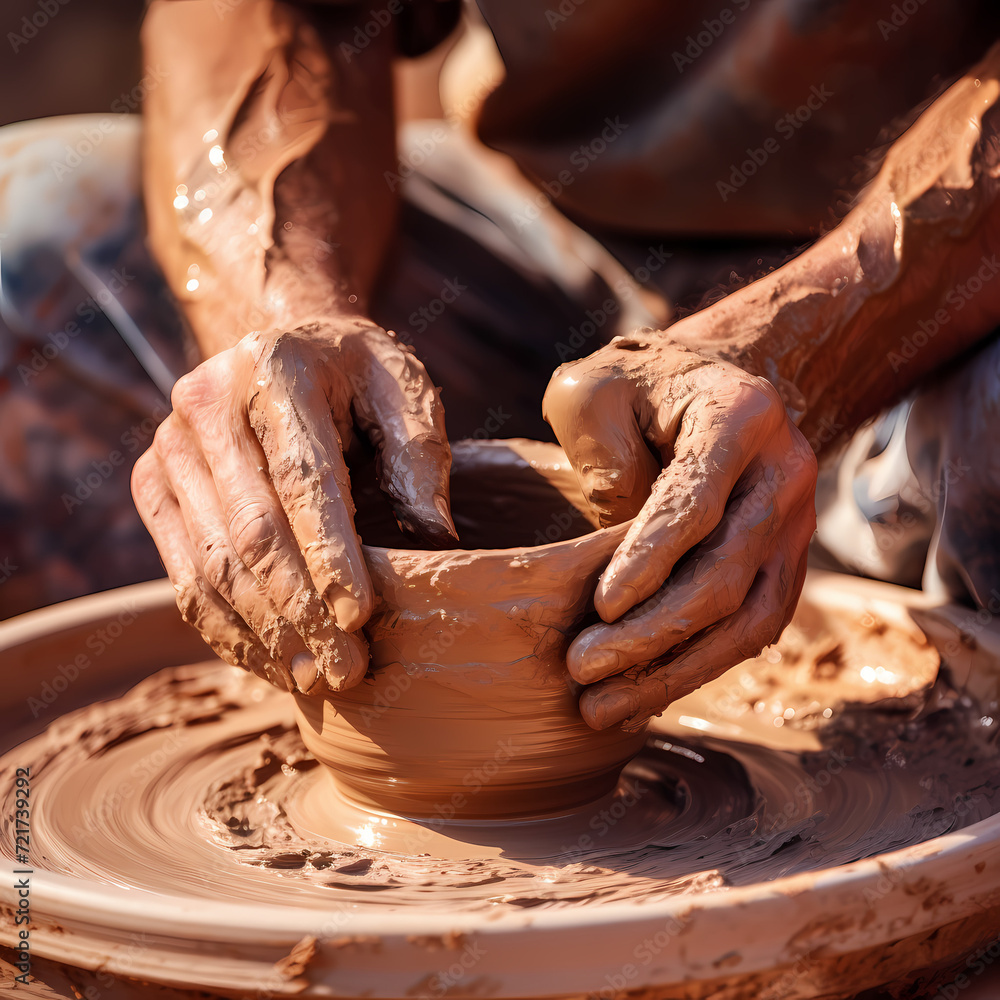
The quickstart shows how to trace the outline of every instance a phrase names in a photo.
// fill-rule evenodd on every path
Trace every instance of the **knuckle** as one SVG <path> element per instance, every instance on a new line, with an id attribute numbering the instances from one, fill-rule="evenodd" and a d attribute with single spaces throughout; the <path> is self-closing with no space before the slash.
<path id="1" fill-rule="evenodd" d="M 818 477 L 818 458 L 812 449 L 803 438 L 799 445 L 798 452 L 800 458 L 803 477 L 811 490 L 814 486 Z"/>
<path id="2" fill-rule="evenodd" d="M 232 592 L 233 578 L 236 570 L 235 555 L 226 543 L 217 538 L 210 537 L 199 540 L 198 553 L 206 580 L 214 589 L 227 598 Z"/>
<path id="3" fill-rule="evenodd" d="M 252 570 L 267 570 L 278 550 L 281 534 L 278 527 L 277 519 L 268 505 L 260 501 L 255 501 L 243 505 L 230 516 L 229 523 L 230 535 L 236 551 L 246 566 Z"/>
<path id="4" fill-rule="evenodd" d="M 204 617 L 203 611 L 207 603 L 205 595 L 201 587 L 194 578 L 176 579 L 172 577 L 175 591 L 175 601 L 183 621 L 187 624 L 197 628 Z"/>
<path id="5" fill-rule="evenodd" d="M 753 574 L 749 573 L 751 580 L 747 580 L 745 577 L 728 580 L 717 596 L 717 611 L 715 616 L 716 620 L 721 620 L 729 617 L 737 613 L 743 605 Z"/>
<path id="6" fill-rule="evenodd" d="M 543 397 L 543 416 L 553 425 L 567 423 L 583 404 L 580 387 L 584 382 L 572 376 L 579 362 L 568 362 L 556 369 L 548 384 Z"/>
<path id="7" fill-rule="evenodd" d="M 292 332 L 282 331 L 269 338 L 261 338 L 260 342 L 252 346 L 257 368 L 273 374 L 283 371 L 288 364 L 298 368 L 300 362 L 304 360 L 305 342 Z"/>
<path id="8" fill-rule="evenodd" d="M 179 378 L 174 384 L 171 390 L 171 404 L 173 412 L 186 420 L 196 410 L 203 399 L 205 390 L 205 382 L 203 368 L 199 366 Z"/>
<path id="9" fill-rule="evenodd" d="M 156 480 L 158 473 L 157 468 L 158 464 L 156 456 L 148 449 L 134 463 L 130 480 L 132 494 L 137 504 L 144 500 L 144 495 Z"/>
<path id="10" fill-rule="evenodd" d="M 743 402 L 744 414 L 747 421 L 759 424 L 775 432 L 786 420 L 786 412 L 781 397 L 771 382 L 760 376 L 750 376 L 750 384 L 754 391 L 744 395 Z"/>
<path id="11" fill-rule="evenodd" d="M 151 448 L 161 460 L 167 460 L 177 451 L 182 448 L 184 435 L 175 416 L 171 413 L 156 429 Z"/>
<path id="12" fill-rule="evenodd" d="M 734 645 L 744 658 L 748 659 L 756 656 L 768 645 L 773 642 L 780 629 L 784 613 L 784 607 L 771 612 L 737 630 L 734 635 Z"/>

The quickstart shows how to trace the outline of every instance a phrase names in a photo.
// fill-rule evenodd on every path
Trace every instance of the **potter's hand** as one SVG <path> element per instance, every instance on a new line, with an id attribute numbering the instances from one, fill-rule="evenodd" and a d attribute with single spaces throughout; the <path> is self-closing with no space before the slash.
<path id="1" fill-rule="evenodd" d="M 373 607 L 371 584 L 353 522 L 353 506 L 344 454 L 357 427 L 377 446 L 382 489 L 390 496 L 403 526 L 435 543 L 454 533 L 448 502 L 449 451 L 440 401 L 422 365 L 384 331 L 361 319 L 345 318 L 273 334 L 254 333 L 206 361 L 176 383 L 172 394 L 173 412 L 160 426 L 150 449 L 136 462 L 132 485 L 136 505 L 157 546 L 174 586 L 182 615 L 224 659 L 290 690 L 342 689 L 359 681 L 367 667 L 367 652 L 358 630 Z"/>
<path id="2" fill-rule="evenodd" d="M 581 698 L 581 712 L 591 726 L 601 729 L 626 719 L 638 723 L 774 641 L 792 614 L 805 574 L 807 546 L 815 525 L 814 500 L 816 460 L 805 439 L 787 417 L 777 393 L 768 382 L 723 362 L 711 360 L 656 335 L 617 339 L 587 358 L 559 367 L 545 393 L 544 412 L 574 466 L 584 490 L 606 524 L 636 519 L 599 581 L 594 604 L 605 623 L 586 629 L 570 646 L 567 663 L 572 677 L 589 686 Z"/>

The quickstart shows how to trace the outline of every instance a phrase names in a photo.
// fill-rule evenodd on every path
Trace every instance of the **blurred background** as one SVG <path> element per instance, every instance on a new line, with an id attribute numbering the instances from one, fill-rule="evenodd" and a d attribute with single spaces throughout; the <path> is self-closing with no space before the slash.
<path id="1" fill-rule="evenodd" d="M 145 4 L 139 0 L 5 0 L 1 17 L 4 40 L 4 54 L 0 61 L 0 125 L 43 116 L 112 110 L 115 99 L 126 101 L 141 75 L 138 33 Z"/>

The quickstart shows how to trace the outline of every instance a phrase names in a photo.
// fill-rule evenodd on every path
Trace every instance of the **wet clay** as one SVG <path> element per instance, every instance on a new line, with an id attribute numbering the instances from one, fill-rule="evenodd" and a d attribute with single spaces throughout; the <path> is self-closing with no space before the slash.
<path id="1" fill-rule="evenodd" d="M 615 900 L 652 901 L 682 894 L 716 892 L 882 854 L 976 822 L 1000 809 L 1000 764 L 994 743 L 995 723 L 937 681 L 937 654 L 912 633 L 875 614 L 859 623 L 856 610 L 817 611 L 829 638 L 793 627 L 775 648 L 741 668 L 730 689 L 680 701 L 673 717 L 657 722 L 614 793 L 545 830 L 545 822 L 524 825 L 506 849 L 475 842 L 476 823 L 454 824 L 445 807 L 433 818 L 399 826 L 377 810 L 349 812 L 338 837 L 327 833 L 330 778 L 302 744 L 287 695 L 218 662 L 160 671 L 120 698 L 69 713 L 40 735 L 4 755 L 1 774 L 30 762 L 33 776 L 33 860 L 37 868 L 82 878 L 194 897 L 322 908 L 335 902 L 363 910 L 450 906 L 461 911 L 512 908 L 599 906 Z M 474 779 L 486 786 L 497 776 L 482 772 Z"/>
<path id="2" fill-rule="evenodd" d="M 442 552 L 365 548 L 377 603 L 366 628 L 371 654 L 370 672 L 359 686 L 333 695 L 296 697 L 302 732 L 308 748 L 334 771 L 340 789 L 355 801 L 411 816 L 438 816 L 441 810 L 471 819 L 506 818 L 552 812 L 600 798 L 613 790 L 622 766 L 643 746 L 642 727 L 595 732 L 581 719 L 577 703 L 581 688 L 565 672 L 567 645 L 588 614 L 594 618 L 592 598 L 598 575 L 622 539 L 626 526 L 593 532 L 596 515 L 585 501 L 563 453 L 554 446 L 522 441 L 456 445 L 452 478 L 453 508 L 463 540 L 474 548 Z M 359 529 L 365 539 L 402 542 L 374 487 L 358 486 Z"/>
<path id="3" fill-rule="evenodd" d="M 305 745 L 332 771 L 342 792 L 357 803 L 415 817 L 458 816 L 470 819 L 507 819 L 551 813 L 598 800 L 613 791 L 622 767 L 643 746 L 644 725 L 595 731 L 582 718 L 577 704 L 582 687 L 566 673 L 566 649 L 586 618 L 595 619 L 592 600 L 598 576 L 624 537 L 628 525 L 593 531 L 593 518 L 564 454 L 554 445 L 515 440 L 457 445 L 452 474 L 453 507 L 466 544 L 492 546 L 439 552 L 365 547 L 376 600 L 366 631 L 372 660 L 365 680 L 345 692 L 295 696 Z M 367 522 L 358 524 L 364 538 L 389 535 L 375 523 L 379 504 L 374 496 L 357 504 Z"/>

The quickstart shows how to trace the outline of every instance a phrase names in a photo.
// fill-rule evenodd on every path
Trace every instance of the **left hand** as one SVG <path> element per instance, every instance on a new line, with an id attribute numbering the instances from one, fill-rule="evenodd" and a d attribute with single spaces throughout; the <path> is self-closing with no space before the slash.
<path id="1" fill-rule="evenodd" d="M 546 390 L 542 408 L 604 525 L 636 519 L 599 580 L 594 604 L 604 622 L 587 629 L 572 642 L 566 659 L 571 676 L 587 686 L 579 702 L 584 719 L 597 730 L 621 722 L 634 726 L 774 641 L 790 619 L 805 576 L 807 547 L 815 527 L 814 494 L 817 464 L 810 446 L 789 418 L 772 384 L 728 363 L 707 358 L 669 341 L 664 333 L 617 338 L 587 358 L 560 366 Z"/>

